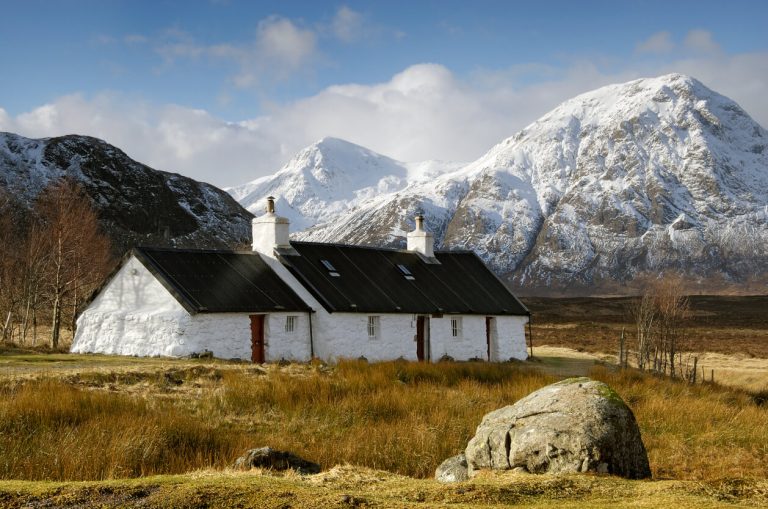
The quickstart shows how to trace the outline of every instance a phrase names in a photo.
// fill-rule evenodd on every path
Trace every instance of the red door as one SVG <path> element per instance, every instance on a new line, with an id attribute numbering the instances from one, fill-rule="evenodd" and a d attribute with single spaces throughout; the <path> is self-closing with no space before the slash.
<path id="1" fill-rule="evenodd" d="M 264 331 L 264 315 L 250 315 L 251 329 L 252 353 L 252 362 L 261 364 L 265 362 Z"/>
<path id="2" fill-rule="evenodd" d="M 417 332 L 416 336 L 417 348 L 417 358 L 419 362 L 423 362 L 425 359 L 425 333 L 426 317 L 422 316 L 417 316 Z"/>

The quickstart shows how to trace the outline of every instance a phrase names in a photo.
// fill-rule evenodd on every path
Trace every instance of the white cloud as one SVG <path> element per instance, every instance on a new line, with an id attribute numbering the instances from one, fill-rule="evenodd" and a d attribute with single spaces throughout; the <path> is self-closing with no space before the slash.
<path id="1" fill-rule="evenodd" d="M 355 11 L 347 6 L 342 6 L 337 11 L 332 22 L 331 26 L 333 34 L 339 39 L 344 42 L 352 42 L 361 36 L 363 28 L 363 17 L 359 12 Z"/>
<path id="2" fill-rule="evenodd" d="M 685 47 L 691 50 L 704 53 L 712 53 L 720 51 L 720 47 L 714 40 L 711 32 L 699 29 L 689 31 L 684 40 Z"/>
<path id="3" fill-rule="evenodd" d="M 638 44 L 635 51 L 640 54 L 650 53 L 657 54 L 669 53 L 675 46 L 671 38 L 671 34 L 665 30 L 654 34 L 644 41 Z"/>
<path id="4" fill-rule="evenodd" d="M 258 59 L 264 59 L 274 63 L 281 63 L 291 69 L 295 69 L 302 64 L 316 52 L 316 36 L 312 30 L 300 28 L 287 18 L 271 17 L 260 21 L 257 29 L 256 50 Z"/>
<path id="5" fill-rule="evenodd" d="M 161 42 L 156 45 L 155 50 L 163 59 L 166 65 L 170 65 L 179 59 L 196 59 L 205 57 L 216 60 L 229 60 L 237 63 L 238 71 L 231 77 L 232 83 L 241 88 L 251 87 L 267 81 L 283 80 L 310 64 L 318 56 L 317 37 L 313 30 L 300 27 L 289 19 L 273 16 L 262 20 L 258 23 L 253 41 L 243 44 L 225 43 L 205 45 L 200 44 L 184 31 L 174 28 L 166 30 L 161 38 Z"/>
<path id="6" fill-rule="evenodd" d="M 237 185 L 275 171 L 300 149 L 325 136 L 341 137 L 403 161 L 434 159 L 471 161 L 484 153 L 487 149 L 529 124 L 567 98 L 606 84 L 622 82 L 639 77 L 679 72 L 695 76 L 711 88 L 739 102 L 757 121 L 768 126 L 768 104 L 762 99 L 768 86 L 768 52 L 728 56 L 720 53 L 659 64 L 648 64 L 606 72 L 589 62 L 577 62 L 565 70 L 540 64 L 516 66 L 505 70 L 478 71 L 467 79 L 460 79 L 444 66 L 433 64 L 412 65 L 387 81 L 370 85 L 350 84 L 331 86 L 317 94 L 288 104 L 272 105 L 263 116 L 236 123 L 227 123 L 203 111 L 171 105 L 154 105 L 107 93 L 88 98 L 71 94 L 13 118 L 0 108 L 0 129 L 35 137 L 77 133 L 97 136 L 125 150 L 132 157 L 158 169 L 180 173 L 221 186 Z"/>

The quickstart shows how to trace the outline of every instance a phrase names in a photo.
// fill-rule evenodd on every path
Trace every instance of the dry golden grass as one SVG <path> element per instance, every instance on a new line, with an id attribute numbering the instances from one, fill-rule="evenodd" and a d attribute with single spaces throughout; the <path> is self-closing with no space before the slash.
<path id="1" fill-rule="evenodd" d="M 556 476 L 503 473 L 483 473 L 471 481 L 444 486 L 432 480 L 415 479 L 361 467 L 339 466 L 317 475 L 305 477 L 296 475 L 274 476 L 266 472 L 202 471 L 180 476 L 160 476 L 128 480 L 75 483 L 0 481 L 0 508 L 54 507 L 239 508 L 280 508 L 313 509 L 321 507 L 450 508 L 504 508 L 512 506 L 534 508 L 649 508 L 664 507 L 687 509 L 739 507 L 765 507 L 768 502 L 768 483 L 764 480 L 733 480 L 706 482 L 682 481 L 629 481 L 613 477 L 578 475 Z"/>
<path id="2" fill-rule="evenodd" d="M 560 299 L 532 298 L 522 299 L 531 310 L 533 315 L 532 325 L 534 345 L 562 346 L 595 353 L 617 353 L 621 329 L 626 328 L 627 340 L 631 342 L 634 329 L 630 315 L 631 297 L 615 298 L 568 298 Z M 729 296 L 690 296 L 691 315 L 685 322 L 683 348 L 689 351 L 718 353 L 728 355 L 743 355 L 747 357 L 768 358 L 768 315 L 765 311 L 768 307 L 768 296 L 735 297 Z"/>
<path id="3" fill-rule="evenodd" d="M 402 362 L 371 364 L 353 361 L 330 368 L 318 365 L 270 366 L 264 369 L 245 364 L 166 362 L 151 369 L 111 372 L 102 365 L 97 372 L 83 371 L 76 375 L 66 368 L 58 378 L 50 371 L 36 379 L 12 377 L 0 380 L 0 479 L 92 480 L 186 472 L 203 468 L 223 468 L 248 448 L 265 445 L 291 450 L 328 468 L 340 464 L 353 464 L 415 477 L 430 477 L 441 460 L 463 449 L 485 412 L 513 402 L 556 378 L 542 373 L 540 363 L 493 364 L 453 363 L 430 365 Z M 599 366 L 591 375 L 612 385 L 626 400 L 638 418 L 655 478 L 706 480 L 737 477 L 766 478 L 768 473 L 768 409 L 746 393 L 708 385 L 691 386 L 631 371 L 620 373 Z"/>

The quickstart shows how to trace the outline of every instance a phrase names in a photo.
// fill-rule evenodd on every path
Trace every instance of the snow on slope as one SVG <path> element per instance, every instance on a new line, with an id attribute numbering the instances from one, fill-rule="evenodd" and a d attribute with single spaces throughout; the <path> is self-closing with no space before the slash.
<path id="1" fill-rule="evenodd" d="M 310 164 L 289 164 L 269 181 L 273 186 L 255 189 L 264 197 L 267 190 L 286 201 L 297 213 L 292 219 L 304 229 L 295 238 L 403 247 L 415 210 L 423 210 L 439 244 L 446 248 L 472 248 L 505 277 L 531 287 L 565 288 L 588 287 L 601 282 L 626 282 L 641 274 L 680 269 L 702 279 L 742 280 L 763 274 L 768 255 L 768 134 L 735 103 L 686 75 L 674 74 L 600 88 L 568 100 L 477 160 L 463 167 L 447 165 L 427 178 L 411 177 L 404 163 L 365 166 L 364 179 L 354 186 L 339 178 L 321 192 L 306 172 L 324 174 L 326 159 L 297 156 Z M 361 163 L 339 157 L 346 165 L 333 165 L 329 173 L 343 175 Z M 378 161 L 392 161 L 358 147 L 351 146 Z M 377 187 L 389 175 L 394 185 Z M 305 151 L 313 154 L 323 150 L 314 145 Z M 311 187 L 308 194 L 286 192 Z"/>
<path id="2" fill-rule="evenodd" d="M 276 206 L 282 214 L 291 220 L 294 229 L 304 229 L 333 219 L 344 213 L 381 201 L 383 197 L 404 189 L 409 183 L 422 182 L 461 165 L 457 163 L 443 163 L 436 161 L 428 161 L 420 163 L 402 163 L 346 141 L 328 137 L 304 149 L 274 175 L 260 178 L 241 186 L 225 189 L 251 213 L 258 214 L 264 210 L 267 196 L 272 195 L 278 198 Z"/>
<path id="3" fill-rule="evenodd" d="M 30 208 L 38 194 L 47 186 L 65 176 L 76 180 L 91 199 L 102 225 L 110 236 L 117 250 L 121 251 L 138 244 L 153 245 L 171 245 L 179 247 L 237 247 L 250 242 L 250 214 L 236 203 L 231 196 L 216 187 L 175 174 L 155 170 L 131 159 L 119 149 L 95 138 L 74 135 L 42 139 L 30 139 L 13 134 L 0 132 L 0 192 L 7 192 L 17 200 L 21 208 Z"/>

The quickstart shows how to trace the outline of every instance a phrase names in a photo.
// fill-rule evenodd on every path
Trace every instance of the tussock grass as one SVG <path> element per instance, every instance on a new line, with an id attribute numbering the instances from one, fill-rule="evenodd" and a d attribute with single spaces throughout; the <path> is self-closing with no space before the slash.
<path id="1" fill-rule="evenodd" d="M 434 365 L 400 362 L 370 364 L 358 361 L 345 361 L 332 368 L 316 365 L 272 366 L 265 371 L 238 365 L 216 364 L 215 368 L 180 369 L 169 366 L 165 372 L 134 377 L 101 375 L 42 380 L 0 385 L 0 479 L 92 480 L 182 472 L 230 465 L 245 449 L 266 445 L 294 452 L 327 468 L 348 463 L 415 477 L 431 477 L 439 462 L 463 449 L 485 413 L 510 403 L 555 380 L 529 364 L 443 363 Z M 768 409 L 748 394 L 709 385 L 691 386 L 633 371 L 618 372 L 598 367 L 590 375 L 608 383 L 627 401 L 637 417 L 656 478 L 707 480 L 738 477 L 768 478 Z M 144 392 L 132 391 L 140 383 Z"/>

